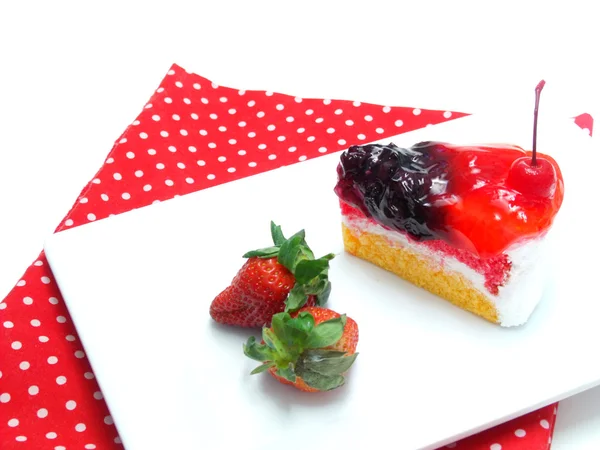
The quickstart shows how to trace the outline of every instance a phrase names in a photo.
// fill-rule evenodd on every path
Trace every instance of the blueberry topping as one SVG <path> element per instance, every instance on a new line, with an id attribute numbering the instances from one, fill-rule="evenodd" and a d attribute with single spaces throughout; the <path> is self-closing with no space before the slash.
<path id="1" fill-rule="evenodd" d="M 404 231 L 417 240 L 434 239 L 439 237 L 438 233 L 443 233 L 444 215 L 443 208 L 438 200 L 443 199 L 446 192 L 448 165 L 443 144 L 435 142 L 421 142 L 409 148 L 401 148 L 392 143 L 388 145 L 372 144 L 351 147 L 342 154 L 338 168 L 338 182 L 335 188 L 336 194 L 343 200 L 389 228 Z"/>

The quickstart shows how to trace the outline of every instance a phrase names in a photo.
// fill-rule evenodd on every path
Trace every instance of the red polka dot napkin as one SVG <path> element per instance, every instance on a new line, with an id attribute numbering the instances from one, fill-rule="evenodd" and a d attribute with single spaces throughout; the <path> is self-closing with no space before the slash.
<path id="1" fill-rule="evenodd" d="M 117 140 L 103 166 L 83 190 L 72 208 L 56 230 L 62 230 L 219 184 L 228 182 L 344 149 L 352 143 L 371 141 L 462 117 L 465 113 L 385 106 L 338 100 L 306 99 L 271 92 L 238 90 L 220 86 L 174 65 L 136 119 Z M 122 444 L 67 310 L 42 252 L 0 306 L 0 448 L 6 450 L 21 449 L 52 450 L 79 449 L 120 449 Z M 547 449 L 555 420 L 556 406 L 552 405 L 449 446 L 449 448 L 499 450 L 524 449 L 530 450 Z"/>
<path id="2" fill-rule="evenodd" d="M 588 113 L 584 113 L 575 117 L 574 120 L 575 124 L 576 124 L 585 131 L 591 136 L 592 136 L 593 132 L 593 127 L 594 121 L 592 116 Z"/>

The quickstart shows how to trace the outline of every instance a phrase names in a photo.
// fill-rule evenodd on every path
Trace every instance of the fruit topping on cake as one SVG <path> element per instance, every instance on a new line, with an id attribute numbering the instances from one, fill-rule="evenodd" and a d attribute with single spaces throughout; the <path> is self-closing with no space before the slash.
<path id="1" fill-rule="evenodd" d="M 250 373 L 255 374 L 266 371 L 280 382 L 291 385 L 303 391 L 312 392 L 329 391 L 342 386 L 345 382 L 344 374 L 350 369 L 357 356 L 356 349 L 359 337 L 358 326 L 354 320 L 329 309 L 318 307 L 306 307 L 293 314 L 282 312 L 273 316 L 270 328 L 265 326 L 262 331 L 262 342 L 258 343 L 254 336 L 249 338 L 243 349 L 246 356 L 262 363 Z"/>
<path id="2" fill-rule="evenodd" d="M 317 260 L 306 242 L 304 229 L 289 238 L 285 238 L 280 227 L 271 222 L 272 246 L 248 252 L 242 256 L 247 260 L 227 288 L 217 295 L 210 306 L 210 315 L 216 321 L 223 324 L 244 327 L 259 327 L 269 324 L 273 315 L 284 311 L 293 313 L 304 306 L 325 305 L 332 287 L 328 277 L 329 261 L 335 256 L 329 253 Z"/>
<path id="3" fill-rule="evenodd" d="M 466 250 L 482 258 L 497 256 L 514 245 L 545 233 L 550 227 L 563 199 L 563 179 L 557 163 L 549 156 L 537 153 L 535 142 L 532 153 L 514 145 L 457 145 L 441 142 L 420 142 L 409 148 L 401 148 L 392 143 L 353 146 L 343 153 L 338 168 L 338 182 L 334 190 L 341 200 L 390 229 L 404 232 L 417 241 L 439 239 L 456 248 Z M 538 89 L 538 104 L 542 82 Z"/>

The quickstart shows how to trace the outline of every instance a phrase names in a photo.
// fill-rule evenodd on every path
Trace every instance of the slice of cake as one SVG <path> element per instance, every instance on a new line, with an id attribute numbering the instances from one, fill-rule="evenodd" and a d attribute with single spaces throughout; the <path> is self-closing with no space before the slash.
<path id="1" fill-rule="evenodd" d="M 544 285 L 541 261 L 545 238 L 562 203 L 564 191 L 563 178 L 558 165 L 551 157 L 535 152 L 535 139 L 532 153 L 511 145 L 484 145 L 462 146 L 439 142 L 420 142 L 409 148 L 401 148 L 395 145 L 370 144 L 351 147 L 342 153 L 338 167 L 338 180 L 335 191 L 340 199 L 343 222 L 342 229 L 345 248 L 349 253 L 371 262 L 465 309 L 501 326 L 517 326 L 526 322 L 541 298 Z"/>

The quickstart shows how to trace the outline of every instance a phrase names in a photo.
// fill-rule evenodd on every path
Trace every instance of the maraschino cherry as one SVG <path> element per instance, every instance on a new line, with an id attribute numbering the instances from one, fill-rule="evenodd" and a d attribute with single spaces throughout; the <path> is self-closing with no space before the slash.
<path id="1" fill-rule="evenodd" d="M 557 175 L 554 166 L 546 159 L 541 157 L 537 157 L 536 151 L 538 111 L 540 94 L 545 84 L 544 79 L 535 87 L 535 103 L 532 154 L 531 159 L 528 157 L 522 157 L 515 160 L 510 168 L 507 183 L 509 186 L 525 195 L 529 195 L 548 198 L 552 196 L 556 190 L 557 180 Z"/>

